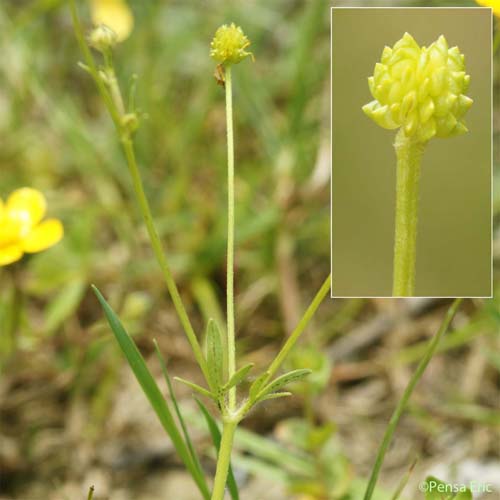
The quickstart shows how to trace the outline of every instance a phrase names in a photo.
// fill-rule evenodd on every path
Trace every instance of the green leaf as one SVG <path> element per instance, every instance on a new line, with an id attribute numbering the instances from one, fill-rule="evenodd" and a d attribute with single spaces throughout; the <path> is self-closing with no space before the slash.
<path id="1" fill-rule="evenodd" d="M 210 398 L 216 400 L 215 396 L 208 390 L 192 382 L 182 378 L 178 377 L 174 377 L 174 381 L 175 380 L 184 384 L 202 395 Z"/>
<path id="2" fill-rule="evenodd" d="M 255 400 L 260 390 L 264 384 L 269 374 L 268 370 L 257 377 L 251 385 L 249 391 L 249 396 L 250 400 Z"/>
<path id="3" fill-rule="evenodd" d="M 310 369 L 297 369 L 286 373 L 282 375 L 277 378 L 263 389 L 259 395 L 259 397 L 266 394 L 277 391 L 288 384 L 300 380 L 312 372 Z"/>
<path id="4" fill-rule="evenodd" d="M 245 380 L 249 372 L 253 367 L 255 363 L 250 363 L 240 368 L 235 372 L 228 382 L 223 387 L 224 391 L 226 391 L 233 387 L 238 385 Z"/>
<path id="5" fill-rule="evenodd" d="M 288 392 L 272 392 L 274 393 L 267 394 L 257 399 L 260 402 L 267 400 L 276 399 L 284 397 L 287 397 L 292 395 L 292 393 Z"/>
<path id="6" fill-rule="evenodd" d="M 219 453 L 221 439 L 221 435 L 220 431 L 216 422 L 201 401 L 195 398 L 198 405 L 207 423 L 212 440 L 217 453 Z M 227 480 L 227 486 L 231 496 L 233 500 L 239 500 L 239 493 L 237 483 L 236 483 L 231 465 L 229 465 L 228 475 Z"/>
<path id="7" fill-rule="evenodd" d="M 133 372 L 143 391 L 160 421 L 163 427 L 169 436 L 177 452 L 196 483 L 204 499 L 210 499 L 210 494 L 204 476 L 200 475 L 192 460 L 190 452 L 179 431 L 167 403 L 133 340 L 125 330 L 119 319 L 96 287 L 92 287 L 102 307 L 115 337 Z"/>
<path id="8" fill-rule="evenodd" d="M 206 335 L 207 339 L 207 362 L 210 380 L 213 391 L 217 391 L 222 385 L 223 381 L 223 357 L 222 336 L 219 328 L 214 320 L 210 319 L 207 325 L 207 331 Z"/>
<path id="9" fill-rule="evenodd" d="M 198 456 L 192 442 L 186 425 L 178 404 L 172 385 L 165 361 L 160 351 L 157 341 L 154 339 L 153 341 L 156 353 L 161 366 L 165 381 L 166 381 L 170 397 L 172 402 L 182 430 L 185 442 L 186 442 L 194 464 L 198 471 L 201 477 L 204 477 L 203 470 Z"/>
<path id="10" fill-rule="evenodd" d="M 444 482 L 432 476 L 428 476 L 424 481 L 425 500 L 474 500 L 471 491 L 463 485 Z"/>

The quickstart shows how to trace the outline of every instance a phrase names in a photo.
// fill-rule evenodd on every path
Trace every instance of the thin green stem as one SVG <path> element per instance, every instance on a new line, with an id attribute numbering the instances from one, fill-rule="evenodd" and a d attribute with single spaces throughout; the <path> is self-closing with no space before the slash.
<path id="1" fill-rule="evenodd" d="M 94 495 L 94 486 L 91 486 L 89 489 L 88 493 L 87 500 L 92 500 Z"/>
<path id="2" fill-rule="evenodd" d="M 414 294 L 415 278 L 418 209 L 418 195 L 421 158 L 424 150 L 425 144 L 406 136 L 401 128 L 396 137 L 395 146 L 397 161 L 396 206 L 393 282 L 393 296 L 410 296 Z"/>
<path id="3" fill-rule="evenodd" d="M 407 405 L 409 399 L 416 385 L 422 376 L 427 366 L 435 353 L 441 339 L 447 330 L 463 299 L 455 299 L 448 311 L 437 333 L 429 343 L 427 350 L 406 388 L 393 414 L 387 427 L 373 467 L 369 482 L 364 496 L 364 500 L 371 500 L 384 458 L 399 421 Z"/>
<path id="4" fill-rule="evenodd" d="M 113 105 L 113 101 L 102 80 L 99 75 L 99 71 L 93 57 L 90 49 L 85 39 L 84 32 L 78 16 L 75 0 L 70 0 L 70 9 L 76 37 L 81 51 L 83 55 L 87 68 L 93 79 L 104 101 L 117 130 L 121 125 L 120 115 Z"/>
<path id="5" fill-rule="evenodd" d="M 136 160 L 134 146 L 129 131 L 122 123 L 123 109 L 124 109 L 122 96 L 116 78 L 111 79 L 113 96 L 109 92 L 101 77 L 91 52 L 85 40 L 74 0 L 70 0 L 70 5 L 75 32 L 88 69 L 91 74 L 109 112 L 120 138 L 132 180 L 134 191 L 149 237 L 154 254 L 163 274 L 169 292 L 175 308 L 186 335 L 194 353 L 195 358 L 207 381 L 209 380 L 208 369 L 199 343 L 177 288 L 159 237 L 154 224 L 152 214 L 144 190 Z M 115 73 L 111 65 L 108 69 L 113 78 Z M 111 64 L 109 58 L 106 63 Z"/>
<path id="6" fill-rule="evenodd" d="M 228 65 L 225 70 L 226 110 L 227 132 L 227 151 L 228 173 L 228 188 L 227 207 L 228 211 L 227 240 L 227 348 L 228 381 L 235 372 L 236 366 L 235 337 L 234 296 L 234 189 L 234 145 L 233 122 L 232 97 L 232 88 L 231 67 Z M 229 390 L 229 409 L 234 411 L 236 404 L 236 388 L 234 387 Z"/>
<path id="7" fill-rule="evenodd" d="M 272 377 L 278 370 L 292 349 L 303 332 L 331 287 L 331 273 L 326 279 L 310 304 L 294 330 L 285 343 L 278 354 L 273 361 L 268 369 L 268 375 L 266 379 L 266 382 L 272 378 Z"/>
<path id="8" fill-rule="evenodd" d="M 223 500 L 224 496 L 230 462 L 235 431 L 237 426 L 237 422 L 233 421 L 224 422 L 217 462 L 216 474 L 215 477 L 211 500 Z"/>
<path id="9" fill-rule="evenodd" d="M 161 269 L 169 292 L 180 321 L 183 327 L 196 359 L 207 381 L 209 380 L 209 372 L 199 343 L 184 306 L 164 252 L 163 253 L 162 245 L 154 224 L 152 214 L 144 190 L 136 160 L 135 153 L 131 139 L 127 136 L 122 139 L 122 143 L 132 180 L 134 190 L 149 237 L 151 245 L 157 261 Z"/>

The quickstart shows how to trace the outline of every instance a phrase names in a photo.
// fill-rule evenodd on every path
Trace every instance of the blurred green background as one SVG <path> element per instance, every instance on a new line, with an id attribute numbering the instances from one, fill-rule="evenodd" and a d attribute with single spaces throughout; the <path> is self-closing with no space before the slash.
<path id="1" fill-rule="evenodd" d="M 393 145 L 396 131 L 384 130 L 365 116 L 361 109 L 362 105 L 372 100 L 367 81 L 385 45 L 392 46 L 407 31 L 422 45 L 428 46 L 443 33 L 451 47 L 457 45 L 466 58 L 466 70 L 472 76 L 468 94 L 475 101 L 465 118 L 470 132 L 461 137 L 430 140 L 423 157 L 420 191 L 417 245 L 416 296 L 489 296 L 491 291 L 491 9 L 337 9 L 333 9 L 332 146 L 332 259 L 334 296 L 391 296 L 394 228 L 396 161 Z"/>

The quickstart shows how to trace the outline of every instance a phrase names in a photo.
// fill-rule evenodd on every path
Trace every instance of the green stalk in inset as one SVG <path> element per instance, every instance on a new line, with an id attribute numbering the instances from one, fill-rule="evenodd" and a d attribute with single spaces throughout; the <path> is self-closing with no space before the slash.
<path id="1" fill-rule="evenodd" d="M 474 101 L 465 95 L 471 78 L 465 71 L 464 56 L 457 47 L 449 48 L 446 39 L 442 35 L 428 47 L 420 47 L 410 34 L 406 33 L 392 48 L 386 46 L 383 50 L 380 63 L 376 63 L 373 76 L 368 78 L 369 88 L 375 100 L 363 106 L 363 112 L 384 129 L 399 129 L 395 143 L 397 163 L 396 206 L 392 296 L 413 296 L 415 289 L 415 279 L 420 165 L 423 152 L 428 141 L 434 137 L 451 137 L 467 132 L 463 117 Z"/>
<path id="2" fill-rule="evenodd" d="M 425 145 L 406 136 L 401 128 L 396 137 L 395 146 L 397 159 L 396 207 L 393 276 L 393 296 L 410 296 L 414 294 L 415 276 L 418 211 L 419 185 L 421 160 Z"/>

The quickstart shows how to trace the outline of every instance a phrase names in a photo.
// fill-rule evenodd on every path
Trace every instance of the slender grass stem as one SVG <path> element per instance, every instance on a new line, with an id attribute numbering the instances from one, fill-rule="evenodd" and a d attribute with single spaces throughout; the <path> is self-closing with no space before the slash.
<path id="1" fill-rule="evenodd" d="M 266 382 L 272 378 L 272 377 L 278 370 L 290 352 L 305 329 L 312 317 L 327 294 L 331 287 L 331 273 L 326 279 L 303 315 L 296 327 L 283 346 L 273 361 L 268 369 L 268 374 Z"/>
<path id="2" fill-rule="evenodd" d="M 163 250 L 161 242 L 155 227 L 151 211 L 145 193 L 137 164 L 133 142 L 129 132 L 122 122 L 123 100 L 116 79 L 112 80 L 113 87 L 112 91 L 113 95 L 110 94 L 100 75 L 92 54 L 86 42 L 76 7 L 75 0 L 70 0 L 70 7 L 76 36 L 88 69 L 109 112 L 120 138 L 132 180 L 134 191 L 148 234 L 153 251 L 161 270 L 178 316 L 192 349 L 197 362 L 207 381 L 209 380 L 208 369 L 199 343 L 177 288 L 166 256 Z M 114 70 L 111 66 L 109 69 L 114 77 Z M 111 64 L 108 59 L 107 63 Z"/>
<path id="3" fill-rule="evenodd" d="M 415 283 L 416 249 L 418 210 L 418 195 L 421 159 L 425 144 L 406 136 L 402 128 L 396 136 L 395 146 L 397 161 L 396 206 L 393 282 L 393 296 L 413 296 Z"/>
<path id="4" fill-rule="evenodd" d="M 219 452 L 218 455 L 216 472 L 211 500 L 223 500 L 231 456 L 235 431 L 237 426 L 237 422 L 231 421 L 229 422 L 224 422 Z"/>
<path id="5" fill-rule="evenodd" d="M 122 138 L 122 143 L 132 180 L 134 190 L 147 230 L 152 248 L 158 263 L 161 269 L 169 292 L 180 321 L 183 327 L 196 359 L 206 379 L 209 380 L 208 368 L 199 343 L 184 306 L 170 269 L 167 259 L 163 251 L 161 242 L 155 227 L 151 211 L 145 194 L 136 159 L 132 141 L 129 137 Z"/>
<path id="6" fill-rule="evenodd" d="M 228 209 L 227 224 L 227 329 L 227 351 L 228 381 L 235 372 L 236 366 L 235 337 L 234 296 L 234 184 L 234 144 L 233 121 L 232 88 L 231 68 L 229 64 L 225 69 L 226 120 L 227 122 L 227 152 L 228 174 L 227 173 L 228 186 L 227 209 Z M 236 404 L 236 388 L 234 387 L 229 390 L 229 409 L 234 411 Z"/>
<path id="7" fill-rule="evenodd" d="M 84 33 L 77 11 L 75 0 L 70 0 L 70 8 L 74 29 L 78 44 L 84 58 L 87 68 L 93 79 L 113 121 L 115 127 L 120 128 L 121 124 L 120 115 L 116 108 L 113 105 L 112 99 L 104 83 L 100 77 L 98 69 L 89 47 L 85 39 Z"/>
<path id="8" fill-rule="evenodd" d="M 416 385 L 422 376 L 427 366 L 435 353 L 441 339 L 447 330 L 463 299 L 455 299 L 448 311 L 437 333 L 430 341 L 426 352 L 406 388 L 393 414 L 387 427 L 374 464 L 366 491 L 363 500 L 371 500 L 375 487 L 385 455 L 400 419 L 407 405 L 409 399 Z"/>

